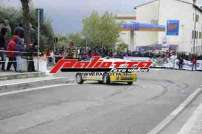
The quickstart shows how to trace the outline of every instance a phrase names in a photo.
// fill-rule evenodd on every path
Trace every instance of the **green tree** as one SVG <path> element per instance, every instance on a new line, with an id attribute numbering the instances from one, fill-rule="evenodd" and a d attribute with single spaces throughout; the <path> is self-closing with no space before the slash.
<path id="1" fill-rule="evenodd" d="M 20 0 L 21 2 L 23 14 L 23 19 L 25 31 L 25 41 L 26 43 L 30 43 L 31 41 L 31 30 L 29 24 L 30 26 L 31 21 L 31 17 L 29 16 L 31 16 L 29 3 L 30 3 L 31 0 Z"/>
<path id="2" fill-rule="evenodd" d="M 4 7 L 0 6 L 0 22 L 1 22 L 5 19 L 7 19 L 8 20 L 11 27 L 12 33 L 13 33 L 16 26 L 18 24 L 24 22 L 22 21 L 23 19 L 22 10 L 19 10 L 12 7 Z M 53 48 L 53 44 L 54 34 L 51 22 L 51 20 L 45 16 L 44 18 L 44 22 L 41 26 L 41 30 L 40 49 L 43 50 L 47 48 Z M 35 37 L 31 37 L 36 39 L 34 40 L 37 40 L 36 36 L 37 34 L 37 23 L 35 10 L 32 8 L 31 7 L 30 14 L 30 20 L 32 25 L 35 30 Z M 33 41 L 32 43 L 34 43 Z"/>
<path id="3" fill-rule="evenodd" d="M 80 47 L 84 47 L 85 45 L 85 39 L 81 33 L 70 33 L 72 34 L 68 35 L 68 41 L 73 41 L 76 46 Z"/>
<path id="4" fill-rule="evenodd" d="M 98 46 L 111 48 L 115 46 L 112 46 L 116 43 L 119 36 L 120 24 L 116 22 L 115 17 L 112 13 L 106 12 L 101 16 L 97 12 L 93 11 L 91 15 L 88 17 L 84 18 L 83 23 L 83 33 L 86 38 L 95 45 L 99 45 Z"/>
<path id="5" fill-rule="evenodd" d="M 122 42 L 121 42 L 116 45 L 117 49 L 116 47 L 117 52 L 127 52 L 128 48 L 128 45 Z"/>

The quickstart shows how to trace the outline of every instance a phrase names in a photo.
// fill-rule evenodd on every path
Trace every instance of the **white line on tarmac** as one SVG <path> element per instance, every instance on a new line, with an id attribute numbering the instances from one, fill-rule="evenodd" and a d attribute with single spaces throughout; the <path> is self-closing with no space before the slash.
<path id="1" fill-rule="evenodd" d="M 201 131 L 199 130 L 201 129 L 199 125 L 197 129 L 197 127 L 196 124 L 200 122 L 201 117 L 202 113 L 202 104 L 200 104 L 197 108 L 193 114 L 182 128 L 178 134 L 191 134 L 195 133 L 192 131 Z"/>
<path id="2" fill-rule="evenodd" d="M 6 81 L 1 81 L 0 83 L 0 87 L 4 86 L 8 86 L 21 84 L 32 83 L 42 81 L 55 80 L 65 78 L 67 77 L 54 77 L 50 78 L 47 77 L 43 78 L 32 78 L 26 79 L 23 81 L 22 82 L 23 79 L 19 79 L 19 82 L 14 81 L 16 82 L 10 82 L 14 80 L 10 80 L 8 83 L 8 81 L 4 82 Z"/>
<path id="3" fill-rule="evenodd" d="M 193 93 L 180 105 L 170 114 L 161 122 L 153 129 L 148 133 L 146 134 L 158 134 L 160 132 L 179 115 L 192 101 L 202 92 L 201 88 L 198 89 Z"/>
<path id="4" fill-rule="evenodd" d="M 26 89 L 23 90 L 13 91 L 2 93 L 0 93 L 0 97 L 3 96 L 17 94 L 27 92 L 41 90 L 55 87 L 60 87 L 65 86 L 76 85 L 73 83 L 69 84 L 58 84 L 46 86 L 39 87 Z"/>

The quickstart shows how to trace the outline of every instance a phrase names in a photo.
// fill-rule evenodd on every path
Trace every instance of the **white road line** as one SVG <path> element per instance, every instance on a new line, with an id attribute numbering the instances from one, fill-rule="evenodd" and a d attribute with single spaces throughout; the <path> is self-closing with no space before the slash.
<path id="1" fill-rule="evenodd" d="M 69 84 L 58 84 L 46 86 L 39 87 L 26 89 L 23 90 L 13 91 L 2 93 L 0 93 L 0 97 L 3 96 L 17 94 L 27 92 L 41 90 L 55 87 L 67 86 L 72 85 L 76 85 L 73 83 Z"/>
<path id="2" fill-rule="evenodd" d="M 19 79 L 19 82 L 11 82 L 11 83 L 7 81 L 6 82 L 2 81 L 0 81 L 0 87 L 4 86 L 8 86 L 21 84 L 32 83 L 41 81 L 54 80 L 66 78 L 67 77 L 57 77 L 53 78 L 55 77 L 51 78 L 46 77 L 44 78 L 32 78 L 26 79 L 23 81 L 22 82 L 23 79 Z M 11 81 L 13 81 L 12 79 Z"/>
<path id="3" fill-rule="evenodd" d="M 193 130 L 196 129 L 195 131 L 197 131 L 197 129 L 196 125 L 197 127 L 196 123 L 200 123 L 196 121 L 200 121 L 202 113 L 202 104 L 200 104 L 197 108 L 193 114 L 185 124 L 182 128 L 178 134 L 193 134 L 194 133 Z M 200 129 L 202 128 L 198 128 L 198 132 Z"/>
<path id="4" fill-rule="evenodd" d="M 161 131 L 179 115 L 192 101 L 202 92 L 201 88 L 198 89 L 193 93 L 180 105 L 170 114 L 159 124 L 153 129 L 148 133 L 146 134 L 157 134 Z"/>

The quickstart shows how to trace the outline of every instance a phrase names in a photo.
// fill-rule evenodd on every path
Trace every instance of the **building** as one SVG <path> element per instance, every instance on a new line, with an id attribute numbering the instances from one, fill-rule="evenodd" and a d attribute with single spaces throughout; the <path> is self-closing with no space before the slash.
<path id="1" fill-rule="evenodd" d="M 142 30 L 129 30 L 135 36 L 131 36 L 133 42 L 130 42 L 129 46 L 134 46 L 129 49 L 133 51 L 140 47 L 150 46 L 161 45 L 165 47 L 176 46 L 176 50 L 179 52 L 183 52 L 192 53 L 202 54 L 202 9 L 198 5 L 196 0 L 155 0 L 139 5 L 135 7 L 136 15 L 136 22 L 147 24 L 160 25 L 165 27 L 165 30 L 154 30 L 150 29 Z"/>
<path id="2" fill-rule="evenodd" d="M 128 45 L 128 49 L 130 50 L 134 50 L 134 40 L 133 42 L 134 37 L 133 32 L 130 32 L 132 31 L 126 29 L 122 29 L 120 33 L 119 34 L 120 39 L 119 40 L 120 42 L 118 43 L 122 42 Z M 136 16 L 133 14 L 126 14 L 122 15 L 124 14 L 120 15 L 120 13 L 116 18 L 117 22 L 122 23 L 128 23 L 132 22 L 136 20 Z"/>

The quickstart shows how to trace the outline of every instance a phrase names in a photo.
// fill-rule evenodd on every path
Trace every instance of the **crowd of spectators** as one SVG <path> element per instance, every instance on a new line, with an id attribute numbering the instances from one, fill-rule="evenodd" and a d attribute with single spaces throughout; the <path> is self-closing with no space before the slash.
<path id="1" fill-rule="evenodd" d="M 31 39 L 29 42 L 25 42 L 24 37 L 25 30 L 24 29 L 23 25 L 19 23 L 14 29 L 11 29 L 11 28 L 7 19 L 2 22 L 0 22 L 0 63 L 1 67 L 0 69 L 3 71 L 10 71 L 12 66 L 16 72 L 22 72 L 21 68 L 22 68 L 23 64 L 22 63 L 22 59 L 26 59 L 27 61 L 27 71 L 31 72 L 36 70 L 35 69 L 34 65 L 33 56 L 37 56 L 36 47 L 36 41 L 35 37 L 32 33 L 34 33 L 34 29 L 33 29 L 31 24 L 30 23 L 31 34 L 32 34 Z M 93 47 L 76 47 L 73 42 L 71 42 L 66 46 L 68 47 L 58 48 L 53 51 L 48 49 L 45 53 L 46 57 L 48 57 L 48 61 L 56 63 L 59 59 L 64 58 L 77 58 L 81 60 L 89 60 L 91 57 L 96 56 L 105 57 L 122 58 L 126 56 L 141 57 L 158 58 L 165 59 L 165 60 L 170 58 L 171 56 L 175 55 L 179 61 L 179 69 L 182 69 L 183 63 L 184 60 L 188 60 L 192 62 L 194 64 L 193 65 L 192 69 L 196 68 L 197 60 L 198 60 L 202 59 L 202 57 L 190 54 L 188 55 L 181 53 L 176 53 L 176 51 L 171 51 L 169 50 L 165 52 L 159 51 L 158 52 L 146 51 L 142 52 L 138 51 L 132 51 L 122 52 L 114 51 L 116 50 L 110 48 L 97 46 Z M 5 60 L 8 59 L 8 61 Z"/>
<path id="2" fill-rule="evenodd" d="M 35 48 L 33 44 L 35 43 L 33 39 L 31 38 L 32 39 L 28 42 L 25 42 L 24 36 L 25 32 L 23 25 L 19 23 L 15 28 L 16 29 L 11 29 L 8 20 L 4 20 L 4 21 L 0 23 L 0 60 L 1 70 L 4 71 L 10 71 L 13 65 L 14 71 L 18 72 L 22 72 L 22 68 L 23 64 L 22 63 L 22 59 L 26 59 L 27 61 L 27 66 L 28 64 L 27 71 L 31 72 L 34 71 L 35 71 L 33 60 L 33 56 L 35 53 Z M 30 23 L 30 29 L 32 29 L 32 25 Z M 5 60 L 8 59 L 8 61 Z M 7 63 L 7 67 L 6 65 Z"/>

